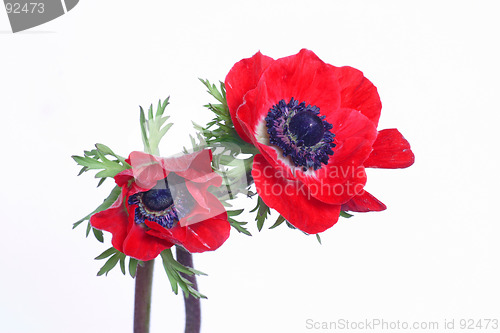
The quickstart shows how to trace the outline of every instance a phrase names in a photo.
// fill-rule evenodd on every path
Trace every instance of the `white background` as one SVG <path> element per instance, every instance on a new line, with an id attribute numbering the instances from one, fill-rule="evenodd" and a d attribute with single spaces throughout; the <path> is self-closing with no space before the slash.
<path id="1" fill-rule="evenodd" d="M 382 213 L 360 214 L 340 222 L 322 235 L 323 246 L 313 237 L 283 227 L 258 233 L 253 222 L 251 238 L 235 232 L 218 251 L 195 255 L 195 266 L 210 275 L 199 279 L 200 290 L 210 298 L 202 302 L 203 332 L 311 332 L 305 320 L 322 321 L 381 319 L 388 321 L 436 321 L 500 317 L 500 227 L 497 215 L 498 199 L 499 73 L 499 6 L 497 1 L 283 1 L 177 1 L 82 1 L 63 17 L 23 33 L 11 34 L 6 12 L 0 9 L 0 141 L 1 145 L 0 332 L 132 332 L 133 280 L 114 269 L 107 278 L 94 276 L 103 263 L 92 259 L 109 246 L 109 233 L 103 245 L 92 238 L 85 239 L 83 226 L 71 231 L 71 224 L 95 208 L 109 192 L 112 181 L 95 190 L 96 182 L 91 172 L 76 178 L 79 169 L 70 156 L 91 148 L 95 142 L 103 142 L 122 155 L 142 148 L 138 123 L 138 110 L 170 95 L 172 104 L 167 108 L 175 124 L 160 148 L 164 155 L 180 152 L 193 131 L 190 122 L 206 123 L 212 116 L 201 106 L 212 101 L 197 77 L 221 81 L 234 63 L 259 51 L 274 58 L 295 54 L 302 48 L 309 48 L 327 63 L 357 67 L 377 86 L 384 106 L 379 129 L 397 127 L 410 142 L 417 159 L 412 168 L 399 170 L 370 170 L 367 189 L 389 207 Z M 157 261 L 153 289 L 152 332 L 183 332 L 183 298 L 172 293 L 164 271 Z M 254 201 L 243 201 L 246 208 L 253 208 Z"/>

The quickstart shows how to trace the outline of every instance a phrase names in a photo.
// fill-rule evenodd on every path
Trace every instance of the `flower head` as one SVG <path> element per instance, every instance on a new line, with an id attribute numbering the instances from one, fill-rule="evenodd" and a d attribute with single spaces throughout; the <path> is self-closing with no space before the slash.
<path id="1" fill-rule="evenodd" d="M 208 191 L 209 186 L 221 186 L 222 178 L 211 169 L 211 151 L 204 150 L 195 153 L 169 158 L 161 158 L 141 152 L 132 152 L 126 162 L 133 167 L 119 173 L 114 177 L 117 185 L 121 187 L 121 194 L 114 204 L 108 209 L 95 214 L 90 219 L 91 224 L 95 228 L 113 233 L 112 243 L 114 247 L 125 254 L 140 260 L 152 260 L 162 251 L 176 244 L 181 245 L 191 252 L 203 252 L 217 249 L 229 237 L 230 227 L 224 207 L 215 196 Z"/>
<path id="2" fill-rule="evenodd" d="M 252 173 L 259 195 L 268 206 L 275 209 L 294 226 L 308 233 L 322 232 L 337 222 L 341 210 L 365 211 L 386 209 L 384 205 L 363 189 L 367 179 L 364 167 L 407 167 L 413 163 L 414 157 L 406 140 L 395 129 L 376 132 L 382 104 L 375 87 L 360 71 L 350 67 L 335 67 L 325 63 L 311 51 L 303 49 L 298 54 L 276 60 L 258 53 L 235 64 L 225 79 L 228 106 L 235 129 L 242 139 L 256 146 L 260 153 L 255 156 Z"/>

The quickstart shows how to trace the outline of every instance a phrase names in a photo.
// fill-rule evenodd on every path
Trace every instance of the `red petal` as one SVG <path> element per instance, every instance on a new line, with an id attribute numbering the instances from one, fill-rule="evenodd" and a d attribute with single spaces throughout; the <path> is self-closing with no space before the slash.
<path id="1" fill-rule="evenodd" d="M 229 236 L 231 227 L 228 221 L 225 219 L 212 218 L 198 223 L 192 224 L 186 227 L 186 239 L 181 243 L 190 253 L 212 251 L 218 248 L 226 241 Z"/>
<path id="2" fill-rule="evenodd" d="M 273 62 L 262 75 L 257 87 L 246 94 L 244 98 L 244 102 L 237 111 L 237 117 L 245 131 L 254 142 L 258 139 L 258 126 L 262 124 L 271 107 L 283 99 L 288 103 L 292 97 L 300 102 L 305 102 L 320 108 L 320 113 L 325 115 L 337 111 L 340 105 L 340 87 L 333 68 L 322 61 L 312 52 L 304 49 L 295 55 L 279 59 Z"/>
<path id="3" fill-rule="evenodd" d="M 174 227 L 170 229 L 167 229 L 157 224 L 157 223 L 146 220 L 145 223 L 150 229 L 147 233 L 152 236 L 163 239 L 175 244 L 179 244 L 185 240 L 186 236 L 186 227 L 182 227 L 178 224 Z"/>
<path id="4" fill-rule="evenodd" d="M 115 182 L 128 182 L 127 177 L 131 176 L 135 179 L 129 194 L 130 196 L 138 192 L 147 191 L 156 185 L 158 180 L 166 178 L 169 172 L 160 166 L 159 158 L 149 154 L 137 151 L 135 151 L 129 154 L 128 163 L 133 167 L 131 169 L 123 171 L 115 176 Z"/>
<path id="5" fill-rule="evenodd" d="M 123 253 L 123 243 L 127 233 L 128 221 L 128 216 L 124 203 L 123 205 L 124 191 L 123 189 L 121 194 L 113 204 L 107 209 L 91 216 L 90 222 L 93 227 L 97 229 L 107 231 L 112 233 L 112 246 Z"/>
<path id="6" fill-rule="evenodd" d="M 331 66 L 335 71 L 341 87 L 341 107 L 353 109 L 359 111 L 367 117 L 377 126 L 379 119 L 382 105 L 376 87 L 364 76 L 362 72 L 351 67 L 337 67 Z"/>
<path id="7" fill-rule="evenodd" d="M 373 151 L 366 161 L 364 163 L 365 167 L 378 168 L 387 168 L 391 169 L 398 168 L 405 168 L 411 166 L 414 162 L 415 157 L 411 150 L 409 142 L 407 141 L 397 129 L 386 129 L 380 131 L 374 144 L 373 145 Z"/>
<path id="8" fill-rule="evenodd" d="M 297 177 L 309 187 L 311 192 L 314 197 L 324 202 L 332 204 L 342 204 L 346 202 L 357 193 L 362 190 L 366 182 L 366 174 L 363 165 L 363 163 L 369 155 L 372 149 L 372 145 L 376 138 L 376 129 L 373 123 L 358 111 L 346 109 L 341 109 L 336 112 L 327 115 L 326 120 L 333 125 L 332 132 L 336 135 L 335 142 L 337 145 L 334 149 L 334 154 L 330 158 L 328 164 L 310 175 L 299 170 L 297 172 Z"/>
<path id="9" fill-rule="evenodd" d="M 179 221 L 180 226 L 184 226 L 202 222 L 209 219 L 217 216 L 221 216 L 220 218 L 224 218 L 223 216 L 227 216 L 226 211 L 224 207 L 220 201 L 212 194 L 207 191 L 200 191 L 194 194 L 192 187 L 188 186 L 189 191 L 193 196 L 196 202 L 196 206 L 192 210 L 187 216 Z M 204 196 L 203 200 L 200 196 Z"/>
<path id="10" fill-rule="evenodd" d="M 131 227 L 123 244 L 123 253 L 139 260 L 147 261 L 156 258 L 160 253 L 162 251 L 173 246 L 174 245 L 166 240 L 149 235 L 146 231 L 145 225 L 141 224 L 139 225 L 132 221 L 131 222 Z"/>
<path id="11" fill-rule="evenodd" d="M 288 180 L 280 175 L 280 171 L 272 167 L 262 155 L 258 154 L 254 159 L 252 173 L 256 186 L 259 195 L 268 206 L 278 211 L 286 220 L 299 229 L 309 234 L 314 234 L 324 231 L 332 226 L 337 222 L 340 211 L 340 205 L 334 205 L 325 203 L 318 200 L 311 196 L 306 186 L 297 181 Z"/>
<path id="12" fill-rule="evenodd" d="M 173 157 L 165 158 L 159 158 L 161 164 L 164 169 L 170 172 L 174 172 L 181 177 L 191 181 L 201 183 L 210 181 L 215 186 L 219 186 L 222 180 L 220 176 L 213 171 L 211 166 L 212 156 L 212 151 L 207 149 L 195 152 L 189 154 L 185 154 Z"/>
<path id="13" fill-rule="evenodd" d="M 366 191 L 362 191 L 362 192 L 353 197 L 351 200 L 341 206 L 342 211 L 364 212 L 377 211 L 384 211 L 387 207 L 381 202 L 372 195 Z"/>
<path id="14" fill-rule="evenodd" d="M 228 106 L 233 123 L 237 132 L 243 140 L 250 142 L 250 140 L 241 128 L 241 126 L 236 118 L 236 112 L 238 108 L 243 102 L 243 97 L 248 91 L 255 88 L 264 70 L 274 61 L 272 58 L 265 56 L 258 52 L 253 57 L 241 60 L 233 66 L 226 77 L 225 82 L 226 94 Z"/>

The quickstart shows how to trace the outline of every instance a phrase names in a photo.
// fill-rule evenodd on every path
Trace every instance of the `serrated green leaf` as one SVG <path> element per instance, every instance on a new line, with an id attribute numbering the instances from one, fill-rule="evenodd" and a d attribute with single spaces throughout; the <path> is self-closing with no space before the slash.
<path id="1" fill-rule="evenodd" d="M 319 234 L 316 234 L 316 237 L 320 245 L 322 244 L 321 238 Z"/>
<path id="2" fill-rule="evenodd" d="M 100 150 L 96 150 L 98 159 L 102 161 L 104 165 L 105 164 L 107 163 L 105 162 L 109 162 L 109 158 L 108 160 L 105 156 L 105 154 L 103 154 Z"/>
<path id="3" fill-rule="evenodd" d="M 114 248 L 115 247 L 111 247 L 109 248 L 93 259 L 97 260 L 101 260 L 106 258 L 118 252 L 119 251 Z"/>
<path id="4" fill-rule="evenodd" d="M 89 235 L 92 228 L 90 222 L 90 220 L 87 225 L 86 233 L 86 237 L 88 237 L 88 235 Z"/>
<path id="5" fill-rule="evenodd" d="M 97 150 L 101 151 L 103 154 L 112 155 L 114 156 L 115 155 L 113 151 L 107 146 L 103 144 L 99 143 L 98 143 L 94 146 L 96 146 Z"/>
<path id="6" fill-rule="evenodd" d="M 99 242 L 103 243 L 104 240 L 102 231 L 94 228 L 92 228 L 93 233 L 95 237 Z"/>
<path id="7" fill-rule="evenodd" d="M 247 222 L 239 222 L 231 218 L 228 218 L 228 220 L 233 228 L 234 228 L 240 233 L 242 233 L 249 236 L 252 236 L 252 234 L 245 228 L 242 226 L 247 224 Z"/>
<path id="8" fill-rule="evenodd" d="M 173 292 L 177 295 L 179 286 L 183 291 L 185 295 L 191 294 L 194 297 L 201 298 L 207 298 L 191 287 L 192 283 L 181 275 L 181 273 L 188 275 L 206 275 L 205 273 L 195 270 L 195 269 L 184 266 L 174 259 L 171 251 L 172 250 L 168 249 L 161 252 L 162 262 L 166 273 L 171 285 Z"/>
<path id="9" fill-rule="evenodd" d="M 86 166 L 83 166 L 81 170 L 79 172 L 77 176 L 79 176 L 85 172 L 89 170 Z"/>
<path id="10" fill-rule="evenodd" d="M 94 211 L 89 214 L 75 223 L 73 225 L 73 229 L 81 223 L 86 220 L 90 219 L 91 216 L 110 207 L 116 200 L 120 194 L 121 192 L 121 188 L 117 186 L 115 186 L 109 195 L 106 199 L 104 199 L 103 203 L 97 207 Z M 90 230 L 90 222 L 87 231 L 87 237 Z"/>
<path id="11" fill-rule="evenodd" d="M 178 292 L 178 286 L 179 281 L 178 274 L 175 274 L 175 273 L 172 269 L 168 267 L 168 263 L 164 263 L 166 262 L 162 260 L 164 268 L 168 278 L 171 285 L 172 290 L 177 296 Z"/>
<path id="12" fill-rule="evenodd" d="M 156 115 L 157 118 L 162 116 L 166 107 L 169 103 L 170 96 L 169 98 L 168 96 L 164 101 L 162 105 L 161 100 L 161 99 L 159 100 Z"/>
<path id="13" fill-rule="evenodd" d="M 146 152 L 150 153 L 152 151 L 151 150 L 147 134 L 147 120 L 146 122 L 144 111 L 142 107 L 140 107 L 140 122 L 141 134 L 143 142 Z"/>
<path id="14" fill-rule="evenodd" d="M 125 274 L 126 276 L 125 263 L 126 255 L 122 253 L 121 252 L 120 259 L 120 268 L 124 276 Z"/>
<path id="15" fill-rule="evenodd" d="M 284 221 L 285 223 L 285 218 L 281 215 L 277 218 L 276 222 L 268 229 L 273 229 L 277 227 L 283 223 Z"/>
<path id="16" fill-rule="evenodd" d="M 255 220 L 257 223 L 257 227 L 259 231 L 261 231 L 264 223 L 270 213 L 270 208 L 265 204 L 263 200 L 259 196 L 258 201 L 256 207 L 250 212 L 253 212 L 257 210 L 257 212 Z"/>
<path id="17" fill-rule="evenodd" d="M 107 178 L 101 178 L 97 186 L 98 187 L 100 187 L 102 184 Z"/>
<path id="18" fill-rule="evenodd" d="M 160 130 L 160 138 L 164 136 L 172 126 L 173 124 L 174 123 L 170 123 L 168 124 Z"/>
<path id="19" fill-rule="evenodd" d="M 102 170 L 95 175 L 96 178 L 103 178 L 108 177 L 112 178 L 121 171 L 123 171 L 120 169 L 104 169 L 106 170 Z"/>
<path id="20" fill-rule="evenodd" d="M 129 273 L 132 278 L 135 278 L 138 264 L 139 261 L 137 259 L 130 257 L 129 264 Z"/>
<path id="21" fill-rule="evenodd" d="M 148 110 L 148 120 L 152 120 L 154 119 L 153 110 L 153 105 L 151 104 L 149 109 Z"/>
<path id="22" fill-rule="evenodd" d="M 73 223 L 73 225 L 72 229 L 74 229 L 84 221 L 85 220 L 80 220 L 80 221 Z"/>
<path id="23" fill-rule="evenodd" d="M 99 169 L 103 168 L 103 164 L 97 160 L 93 158 L 89 157 L 84 157 L 73 155 L 72 157 L 78 165 L 84 166 L 90 169 Z"/>
<path id="24" fill-rule="evenodd" d="M 230 216 L 236 216 L 241 214 L 244 210 L 245 209 L 238 209 L 240 210 L 235 210 L 227 211 L 227 215 Z"/>
<path id="25" fill-rule="evenodd" d="M 353 216 L 353 215 L 348 213 L 344 211 L 340 211 L 340 216 L 345 218 L 349 218 Z"/>
<path id="26" fill-rule="evenodd" d="M 107 261 L 101 268 L 97 274 L 97 276 L 100 276 L 104 274 L 107 275 L 109 271 L 113 269 L 116 265 L 118 263 L 119 259 L 120 258 L 119 253 L 115 253 L 112 257 L 107 260 Z"/>

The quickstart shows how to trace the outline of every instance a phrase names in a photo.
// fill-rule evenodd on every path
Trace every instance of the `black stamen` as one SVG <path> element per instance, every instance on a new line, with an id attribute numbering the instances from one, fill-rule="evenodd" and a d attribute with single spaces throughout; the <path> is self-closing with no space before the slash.
<path id="1" fill-rule="evenodd" d="M 322 164 L 328 164 L 329 156 L 333 155 L 333 148 L 337 145 L 333 142 L 335 135 L 329 131 L 333 128 L 332 124 L 327 122 L 324 115 L 319 115 L 320 110 L 317 106 L 306 105 L 305 102 L 298 103 L 293 97 L 288 104 L 282 99 L 270 109 L 266 118 L 265 118 L 269 136 L 270 143 L 281 148 L 285 157 L 289 156 L 295 165 L 305 171 L 310 168 L 314 170 L 321 168 Z"/>

